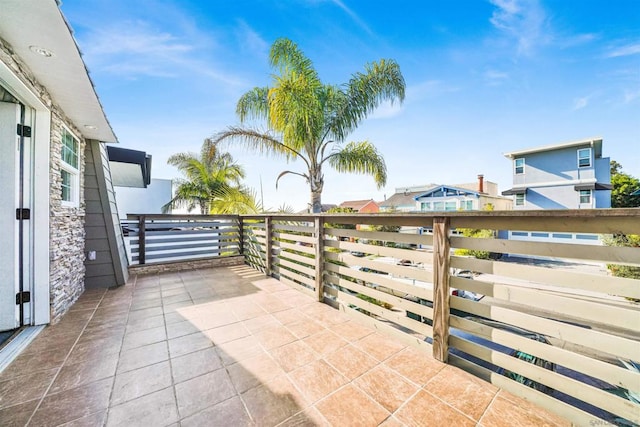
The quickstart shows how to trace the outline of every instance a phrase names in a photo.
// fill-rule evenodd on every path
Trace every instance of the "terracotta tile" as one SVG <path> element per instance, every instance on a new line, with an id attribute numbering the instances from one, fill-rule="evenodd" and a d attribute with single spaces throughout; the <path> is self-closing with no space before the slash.
<path id="1" fill-rule="evenodd" d="M 129 322 L 142 319 L 155 316 L 162 315 L 163 311 L 161 307 L 153 307 L 129 312 Z M 134 301 L 135 303 L 135 298 Z"/>
<path id="2" fill-rule="evenodd" d="M 36 399 L 30 401 L 5 408 L 0 410 L 0 425 L 8 427 L 19 427 L 26 426 L 28 421 L 34 412 L 41 399 Z"/>
<path id="3" fill-rule="evenodd" d="M 167 339 L 165 328 L 164 326 L 157 327 L 137 332 L 133 332 L 125 335 L 121 350 L 127 350 L 163 341 Z"/>
<path id="4" fill-rule="evenodd" d="M 278 348 L 272 349 L 270 352 L 273 357 L 284 370 L 285 372 L 289 372 L 307 364 L 317 359 L 316 353 L 312 351 L 308 345 L 301 341 L 296 341 Z"/>
<path id="5" fill-rule="evenodd" d="M 379 427 L 403 427 L 406 425 L 402 423 L 398 420 L 398 419 L 392 416 L 392 417 L 387 418 L 384 422 L 379 425 Z"/>
<path id="6" fill-rule="evenodd" d="M 285 376 L 279 376 L 262 385 L 253 388 L 242 394 L 242 397 L 252 418 L 256 421 L 257 425 L 268 426 L 274 426 L 296 414 L 307 405 L 306 404 L 293 385 Z"/>
<path id="7" fill-rule="evenodd" d="M 246 320 L 252 318 L 261 316 L 267 314 L 267 313 L 263 308 L 258 305 L 254 303 L 244 303 L 242 304 L 235 304 L 232 308 L 232 310 L 238 320 Z"/>
<path id="8" fill-rule="evenodd" d="M 304 339 L 303 341 L 310 346 L 313 350 L 322 355 L 330 353 L 348 344 L 348 342 L 344 340 L 329 330 L 323 330 L 323 331 L 310 336 Z"/>
<path id="9" fill-rule="evenodd" d="M 253 335 L 258 342 L 267 349 L 276 348 L 287 344 L 292 342 L 296 340 L 296 337 L 283 326 L 278 326 L 274 327 L 268 328 L 255 333 Z"/>
<path id="10" fill-rule="evenodd" d="M 161 307 L 162 303 L 162 299 L 158 297 L 159 298 L 142 299 L 138 299 L 132 302 L 130 309 L 133 313 L 133 311 L 141 310 L 149 308 L 157 307 Z"/>
<path id="11" fill-rule="evenodd" d="M 182 418 L 192 415 L 202 410 L 225 400 L 235 395 L 235 391 L 227 373 L 223 368 L 175 385 L 175 389 L 179 413 Z"/>
<path id="12" fill-rule="evenodd" d="M 459 369 L 452 366 L 447 366 L 430 380 L 424 388 L 430 392 L 473 419 L 478 421 L 498 391 L 497 387 Z"/>
<path id="13" fill-rule="evenodd" d="M 209 329 L 216 328 L 222 326 L 231 324 L 237 322 L 238 320 L 233 313 L 226 311 L 222 311 L 220 312 L 209 312 L 195 316 L 187 316 L 187 318 L 194 326 L 203 331 Z"/>
<path id="14" fill-rule="evenodd" d="M 130 321 L 127 323 L 126 332 L 128 334 L 145 330 L 164 326 L 165 322 L 165 318 L 162 314 L 157 316 L 149 317 L 141 319 L 134 321 Z"/>
<path id="15" fill-rule="evenodd" d="M 170 354 L 171 358 L 177 357 L 213 346 L 211 340 L 201 332 L 192 334 L 172 339 L 168 341 Z"/>
<path id="16" fill-rule="evenodd" d="M 383 408 L 364 393 L 352 385 L 348 385 L 316 404 L 317 408 L 324 417 L 328 420 L 331 425 L 340 426 L 377 426 L 382 422 L 390 415 L 388 411 Z"/>
<path id="17" fill-rule="evenodd" d="M 321 414 L 315 407 L 309 407 L 304 410 L 294 415 L 277 426 L 280 427 L 291 427 L 314 426 L 321 426 L 330 427 L 331 425 Z"/>
<path id="18" fill-rule="evenodd" d="M 106 426 L 111 427 L 152 426 L 168 425 L 174 422 L 178 421 L 178 414 L 173 389 L 174 388 L 170 387 L 165 389 L 122 404 L 109 409 Z"/>
<path id="19" fill-rule="evenodd" d="M 345 339 L 349 341 L 356 341 L 362 338 L 374 333 L 373 329 L 363 326 L 353 321 L 346 321 L 348 322 L 339 323 L 331 326 L 328 328 L 338 335 Z"/>
<path id="20" fill-rule="evenodd" d="M 31 353 L 22 353 L 5 369 L 0 374 L 0 383 L 9 379 L 22 375 L 26 372 L 33 373 L 40 371 L 44 371 L 60 367 L 64 361 L 69 350 L 65 347 L 61 352 L 54 347 L 51 352 Z"/>
<path id="21" fill-rule="evenodd" d="M 117 371 L 119 373 L 125 372 L 147 366 L 167 360 L 169 357 L 167 343 L 164 341 L 122 352 L 120 356 Z"/>
<path id="22" fill-rule="evenodd" d="M 110 354 L 118 354 L 122 346 L 122 341 L 114 341 L 110 339 L 104 339 L 106 340 L 88 341 L 77 344 L 73 349 L 64 363 L 70 364 L 79 363 L 96 358 L 103 357 Z"/>
<path id="23" fill-rule="evenodd" d="M 0 409 L 15 405 L 35 399 L 41 398 L 44 394 L 53 380 L 58 370 L 54 368 L 46 371 L 42 371 L 15 376 L 10 379 L 0 382 Z M 12 369 L 11 365 L 6 369 Z"/>
<path id="24" fill-rule="evenodd" d="M 504 391 L 500 391 L 488 408 L 480 420 L 480 424 L 485 427 L 501 427 L 506 425 L 504 421 L 508 420 L 510 426 L 516 427 L 533 426 L 571 426 L 570 422 L 555 414 L 549 412 L 525 400 Z"/>
<path id="25" fill-rule="evenodd" d="M 111 405 L 115 406 L 142 396 L 165 388 L 171 386 L 172 382 L 171 371 L 169 362 L 165 361 L 153 365 L 116 375 L 111 398 Z"/>
<path id="26" fill-rule="evenodd" d="M 355 342 L 354 345 L 358 347 L 366 353 L 379 361 L 383 361 L 407 347 L 390 338 L 377 334 L 371 334 Z"/>
<path id="27" fill-rule="evenodd" d="M 418 427 L 427 426 L 449 426 L 472 427 L 476 425 L 472 420 L 427 392 L 423 390 L 419 390 L 417 394 L 394 414 L 397 419 L 407 426 L 414 426 Z"/>
<path id="28" fill-rule="evenodd" d="M 251 336 L 220 344 L 216 348 L 216 350 L 225 365 L 229 365 L 257 355 L 263 353 L 264 351 L 259 343 Z"/>
<path id="29" fill-rule="evenodd" d="M 354 383 L 388 411 L 393 412 L 418 390 L 418 386 L 409 382 L 394 371 L 382 365 L 371 370 L 355 380 Z"/>
<path id="30" fill-rule="evenodd" d="M 60 427 L 103 427 L 106 419 L 107 411 L 106 409 L 93 414 L 82 417 L 61 425 Z"/>
<path id="31" fill-rule="evenodd" d="M 240 321 L 239 323 L 235 323 L 204 331 L 204 334 L 215 344 L 213 345 L 218 345 L 241 338 L 245 337 L 251 334 L 249 332 Z"/>
<path id="32" fill-rule="evenodd" d="M 180 422 L 181 427 L 221 426 L 250 426 L 254 425 L 239 397 L 233 397 L 226 400 L 182 420 Z"/>
<path id="33" fill-rule="evenodd" d="M 107 378 L 59 393 L 48 395 L 44 398 L 29 424 L 31 426 L 44 426 L 59 425 L 89 415 L 105 410 L 108 406 L 109 402 L 109 396 L 112 388 L 113 378 Z M 81 406 L 77 402 L 82 402 Z"/>
<path id="34" fill-rule="evenodd" d="M 412 348 L 408 347 L 386 360 L 384 364 L 400 373 L 408 379 L 421 386 L 425 384 L 442 369 L 447 365 L 437 361 L 428 355 Z"/>
<path id="35" fill-rule="evenodd" d="M 376 366 L 378 362 L 355 347 L 351 345 L 347 345 L 325 356 L 325 360 L 343 375 L 352 380 L 358 377 L 370 369 Z"/>
<path id="36" fill-rule="evenodd" d="M 289 330 L 299 339 L 303 339 L 307 337 L 321 332 L 325 330 L 325 328 L 317 322 L 307 318 L 303 319 L 286 325 Z"/>
<path id="37" fill-rule="evenodd" d="M 274 296 L 266 294 L 258 296 L 255 301 L 262 309 L 269 313 L 274 313 L 290 309 L 291 305 Z"/>
<path id="38" fill-rule="evenodd" d="M 193 352 L 183 356 L 171 359 L 172 370 L 173 374 L 174 382 L 178 383 L 195 377 L 218 369 L 222 367 L 222 363 L 217 353 L 213 347 L 210 347 L 205 349 Z"/>
<path id="39" fill-rule="evenodd" d="M 202 332 L 192 323 L 188 321 L 184 321 L 177 323 L 173 323 L 169 325 L 166 325 L 167 338 L 171 339 L 198 332 Z"/>
<path id="40" fill-rule="evenodd" d="M 48 393 L 51 394 L 74 388 L 80 385 L 93 382 L 105 378 L 112 377 L 115 373 L 119 358 L 117 353 L 100 356 L 79 363 L 71 364 L 65 363 L 53 383 Z"/>
<path id="41" fill-rule="evenodd" d="M 348 379 L 341 374 L 323 360 L 319 360 L 311 363 L 291 372 L 289 375 L 291 379 L 301 391 L 309 403 L 313 403 L 323 398 L 348 382 Z"/>
<path id="42" fill-rule="evenodd" d="M 281 324 L 287 325 L 291 323 L 298 322 L 308 319 L 305 315 L 299 311 L 293 308 L 289 308 L 289 309 L 272 313 L 273 317 L 277 319 Z"/>
<path id="43" fill-rule="evenodd" d="M 270 314 L 266 314 L 257 317 L 242 321 L 241 323 L 246 329 L 252 333 L 258 332 L 262 330 L 274 327 L 281 326 L 281 323 L 277 321 L 275 317 Z"/>
<path id="44" fill-rule="evenodd" d="M 186 301 L 191 302 L 191 298 L 190 294 L 186 292 L 181 292 L 183 293 L 178 293 L 174 295 L 168 296 L 163 296 L 162 299 L 162 304 L 164 305 L 168 305 Z"/>
<path id="45" fill-rule="evenodd" d="M 186 319 L 184 316 L 176 312 L 171 312 L 169 313 L 165 313 L 163 317 L 164 319 L 165 324 L 168 325 L 174 323 L 185 321 Z"/>
<path id="46" fill-rule="evenodd" d="M 279 375 L 283 375 L 284 371 L 278 365 L 267 353 L 263 352 L 256 356 L 242 360 L 241 362 L 233 364 L 227 367 L 228 372 L 234 385 L 239 393 L 241 393 L 253 387 L 260 385 Z"/>

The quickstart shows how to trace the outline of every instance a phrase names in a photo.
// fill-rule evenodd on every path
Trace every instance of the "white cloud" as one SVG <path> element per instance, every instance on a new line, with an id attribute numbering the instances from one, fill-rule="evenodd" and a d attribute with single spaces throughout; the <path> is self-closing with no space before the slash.
<path id="1" fill-rule="evenodd" d="M 640 54 L 640 41 L 635 43 L 628 44 L 614 48 L 613 48 L 608 51 L 605 56 L 611 58 L 616 57 L 629 56 L 633 55 Z"/>
<path id="2" fill-rule="evenodd" d="M 371 119 L 385 119 L 397 116 L 403 111 L 402 105 L 398 102 L 391 103 L 390 101 L 385 101 L 377 107 L 369 117 Z"/>
<path id="3" fill-rule="evenodd" d="M 495 70 L 487 70 L 484 74 L 485 79 L 488 85 L 492 86 L 496 86 L 501 84 L 509 78 L 509 74 L 508 73 Z"/>
<path id="4" fill-rule="evenodd" d="M 358 26 L 371 36 L 375 35 L 373 32 L 365 22 L 354 12 L 349 8 L 340 0 L 331 0 L 332 2 L 350 16 Z"/>
<path id="5" fill-rule="evenodd" d="M 588 106 L 591 96 L 584 96 L 586 97 L 582 97 L 574 99 L 573 106 L 572 110 L 576 111 L 584 108 Z"/>
<path id="6" fill-rule="evenodd" d="M 627 104 L 632 102 L 636 100 L 636 99 L 640 99 L 640 90 L 635 90 L 637 91 L 625 91 L 624 96 L 624 103 Z"/>
<path id="7" fill-rule="evenodd" d="M 144 76 L 174 78 L 195 73 L 206 76 L 229 85 L 240 85 L 239 79 L 216 68 L 216 64 L 208 63 L 195 57 L 203 57 L 197 52 L 210 48 L 210 42 L 204 37 L 198 37 L 193 28 L 184 37 L 167 31 L 160 31 L 146 21 L 131 21 L 117 22 L 101 27 L 93 27 L 83 41 L 85 59 L 92 69 L 119 75 L 128 78 L 135 78 Z"/>
<path id="8" fill-rule="evenodd" d="M 269 44 L 252 28 L 243 20 L 238 20 L 238 27 L 236 33 L 239 39 L 240 46 L 244 49 L 260 57 L 266 57 L 269 49 Z"/>
<path id="9" fill-rule="evenodd" d="M 537 0 L 488 0 L 496 7 L 490 19 L 491 24 L 509 37 L 515 39 L 517 44 L 517 50 L 519 54 L 529 54 L 536 45 L 545 42 L 547 38 L 544 31 L 544 27 L 546 23 L 546 16 L 544 11 Z"/>

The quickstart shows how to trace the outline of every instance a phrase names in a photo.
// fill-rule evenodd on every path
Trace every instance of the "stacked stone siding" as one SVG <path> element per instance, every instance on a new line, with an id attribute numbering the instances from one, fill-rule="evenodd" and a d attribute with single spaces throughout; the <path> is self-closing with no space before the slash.
<path id="1" fill-rule="evenodd" d="M 219 257 L 196 260 L 158 263 L 154 264 L 135 265 L 129 266 L 129 271 L 130 277 L 137 275 L 144 275 L 157 274 L 171 272 L 209 268 L 242 265 L 245 263 L 245 259 L 243 255 L 238 256 L 233 256 Z"/>
<path id="2" fill-rule="evenodd" d="M 84 291 L 84 239 L 85 235 L 84 226 L 85 211 L 84 194 L 84 153 L 85 141 L 81 138 L 81 134 L 52 99 L 46 88 L 40 84 L 27 67 L 4 40 L 0 39 L 0 61 L 7 65 L 20 80 L 50 109 L 51 113 L 50 169 L 49 173 L 50 185 L 50 291 L 51 322 L 55 324 Z M 64 125 L 78 138 L 80 144 L 79 151 L 79 207 L 71 207 L 61 206 L 61 175 L 60 168 L 62 140 L 60 136 Z"/>

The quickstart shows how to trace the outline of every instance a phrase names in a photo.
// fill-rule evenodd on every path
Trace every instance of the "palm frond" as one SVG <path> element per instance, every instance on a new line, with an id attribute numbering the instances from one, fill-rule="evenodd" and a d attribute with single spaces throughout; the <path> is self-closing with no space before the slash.
<path id="1" fill-rule="evenodd" d="M 290 174 L 292 174 L 300 176 L 304 178 L 308 183 L 309 179 L 309 176 L 303 173 L 296 172 L 287 170 L 288 171 L 284 171 L 279 174 L 276 180 L 276 188 L 277 190 L 279 180 L 285 175 Z"/>
<path id="2" fill-rule="evenodd" d="M 374 145 L 365 140 L 361 142 L 351 142 L 338 151 L 332 153 L 323 160 L 328 162 L 333 168 L 339 172 L 345 172 L 363 174 L 372 176 L 379 189 L 386 184 L 387 175 L 386 166 L 383 156 L 377 150 Z"/>
<path id="3" fill-rule="evenodd" d="M 268 119 L 269 115 L 268 95 L 269 87 L 256 87 L 245 93 L 239 100 L 236 107 L 236 113 L 242 122 L 248 119 Z"/>
<path id="4" fill-rule="evenodd" d="M 292 148 L 285 145 L 278 139 L 274 136 L 268 133 L 262 133 L 254 129 L 231 126 L 227 130 L 217 133 L 210 138 L 213 143 L 229 143 L 236 142 L 250 150 L 256 151 L 262 154 L 272 155 L 285 157 L 288 160 L 294 159 L 300 157 L 307 161 L 305 157 L 299 152 Z"/>

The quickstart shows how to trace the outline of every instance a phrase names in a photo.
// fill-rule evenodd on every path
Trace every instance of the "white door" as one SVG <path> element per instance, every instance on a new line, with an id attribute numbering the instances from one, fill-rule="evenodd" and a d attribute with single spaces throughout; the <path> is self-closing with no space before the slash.
<path id="1" fill-rule="evenodd" d="M 0 300 L 0 331 L 14 329 L 31 320 L 31 305 L 28 301 L 20 305 L 16 303 L 16 297 L 21 289 L 26 292 L 31 292 L 30 260 L 32 253 L 30 242 L 31 226 L 24 210 L 18 219 L 18 207 L 30 208 L 31 169 L 31 137 L 18 137 L 17 126 L 21 121 L 28 122 L 31 116 L 29 110 L 14 103 L 0 102 Z M 22 294 L 25 300 L 26 294 Z"/>

